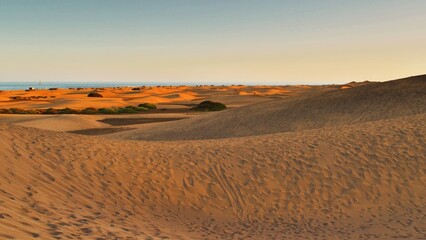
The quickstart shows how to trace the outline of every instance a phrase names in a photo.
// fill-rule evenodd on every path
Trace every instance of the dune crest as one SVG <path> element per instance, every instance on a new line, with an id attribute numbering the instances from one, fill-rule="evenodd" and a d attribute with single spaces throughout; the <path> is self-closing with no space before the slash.
<path id="1" fill-rule="evenodd" d="M 150 140 L 185 140 L 208 139 L 226 138 L 259 135 L 292 131 L 296 131 L 379 120 L 417 114 L 426 113 L 426 75 L 412 77 L 380 83 L 363 83 L 348 89 L 320 92 L 281 99 L 276 99 L 266 102 L 246 106 L 222 112 L 209 116 L 202 116 L 181 121 L 177 123 L 168 123 L 160 124 L 154 127 L 146 128 L 115 134 L 111 138 Z"/>
<path id="2" fill-rule="evenodd" d="M 156 112 L 147 117 L 118 116 L 105 119 L 101 115 L 3 116 L 0 127 L 0 239 L 249 239 L 388 239 L 399 238 L 420 239 L 425 237 L 426 181 L 426 102 L 425 75 L 382 83 L 352 83 L 350 88 L 341 89 L 337 86 L 307 87 L 276 98 L 272 101 L 256 100 L 257 96 L 221 95 L 215 99 L 224 99 L 238 106 L 221 112 L 201 114 L 192 116 L 188 113 Z M 103 131 L 105 124 L 114 126 L 107 129 L 121 132 L 98 137 L 59 132 L 92 127 L 86 131 Z M 144 121 L 157 121 L 153 116 L 165 118 L 165 114 L 170 118 L 179 118 L 175 121 L 140 124 Z M 160 89 L 171 99 L 195 96 L 173 93 L 167 89 Z M 234 85 L 231 89 L 251 92 L 254 88 Z M 267 87 L 257 88 L 269 93 L 274 92 Z M 146 139 L 158 141 L 131 140 L 127 139 Z"/>
<path id="3" fill-rule="evenodd" d="M 273 238 L 327 238 L 331 236 L 342 238 L 376 237 L 384 239 L 401 236 L 416 238 L 424 236 L 423 225 L 425 204 L 426 114 L 332 128 L 232 139 L 173 142 L 116 141 L 27 128 L 0 123 L 0 140 L 3 147 L 0 154 L 1 178 L 0 232 L 12 237 L 25 238 L 36 235 L 43 239 L 62 237 L 130 237 L 141 239 L 152 236 L 176 239 L 213 238 L 233 239 L 237 237 L 258 239 Z"/>

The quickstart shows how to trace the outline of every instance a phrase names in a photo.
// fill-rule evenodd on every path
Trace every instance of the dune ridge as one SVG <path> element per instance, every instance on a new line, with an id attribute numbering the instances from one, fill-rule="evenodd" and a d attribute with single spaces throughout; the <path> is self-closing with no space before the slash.
<path id="1" fill-rule="evenodd" d="M 106 127 L 108 125 L 98 121 L 103 118 L 95 115 L 78 115 L 70 114 L 68 115 L 2 115 L 0 122 L 7 123 L 13 123 L 21 126 L 38 128 L 40 129 L 60 131 L 69 131 L 85 129 Z"/>
<path id="2" fill-rule="evenodd" d="M 54 132 L 0 123 L 0 143 L 3 148 L 0 154 L 0 203 L 0 237 L 7 239 L 24 239 L 36 236 L 41 239 L 69 238 L 80 239 L 91 237 L 101 239 L 127 238 L 132 239 L 168 238 L 175 239 L 262 239 L 285 238 L 294 239 L 367 238 L 384 239 L 404 237 L 413 239 L 425 237 L 426 229 L 424 225 L 426 204 L 424 197 L 426 193 L 426 113 L 410 116 L 337 127 L 250 137 L 213 140 L 167 142 L 119 141 Z"/>
<path id="3" fill-rule="evenodd" d="M 174 123 L 166 123 L 122 133 L 115 134 L 110 138 L 150 140 L 188 140 L 239 137 L 311 129 L 379 120 L 417 114 L 426 113 L 426 75 L 407 78 L 380 83 L 369 83 L 357 85 L 347 89 L 322 92 L 311 95 L 307 94 L 283 99 L 275 99 L 271 101 L 246 106 L 217 113 L 213 115 L 205 116 L 184 120 Z"/>
<path id="4" fill-rule="evenodd" d="M 271 101 L 256 100 L 256 104 L 239 107 L 216 113 L 208 113 L 172 122 L 132 125 L 139 129 L 107 135 L 103 137 L 78 135 L 59 131 L 89 127 L 102 131 L 102 116 L 2 116 L 0 127 L 0 239 L 262 239 L 426 239 L 426 198 L 426 106 L 425 75 L 382 83 L 350 83 L 346 88 L 327 87 L 275 99 Z M 254 89 L 234 86 L 249 92 Z M 233 101 L 231 95 L 219 95 Z M 237 97 L 236 103 L 244 99 Z M 127 139 L 148 139 L 153 141 Z"/>

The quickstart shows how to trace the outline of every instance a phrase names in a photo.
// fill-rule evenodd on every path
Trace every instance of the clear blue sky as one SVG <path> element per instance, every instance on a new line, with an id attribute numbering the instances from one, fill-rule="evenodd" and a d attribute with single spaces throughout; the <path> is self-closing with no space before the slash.
<path id="1" fill-rule="evenodd" d="M 123 0 L 75 0 L 69 1 L 47 0 L 0 0 L 0 82 L 25 81 L 119 81 L 165 82 L 275 84 L 296 83 L 336 83 L 367 80 L 383 80 L 426 73 L 426 0 L 280 0 L 180 0 L 127 1 Z"/>

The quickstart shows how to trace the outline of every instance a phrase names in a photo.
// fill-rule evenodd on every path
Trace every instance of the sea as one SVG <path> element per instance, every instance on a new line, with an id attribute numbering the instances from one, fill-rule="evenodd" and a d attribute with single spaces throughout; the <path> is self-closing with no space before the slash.
<path id="1" fill-rule="evenodd" d="M 61 88 L 91 88 L 114 87 L 123 87 L 130 86 L 128 87 L 145 86 L 155 86 L 160 85 L 175 86 L 178 84 L 156 84 L 152 83 L 132 82 L 0 82 L 0 90 L 24 90 L 30 87 L 37 89 Z"/>

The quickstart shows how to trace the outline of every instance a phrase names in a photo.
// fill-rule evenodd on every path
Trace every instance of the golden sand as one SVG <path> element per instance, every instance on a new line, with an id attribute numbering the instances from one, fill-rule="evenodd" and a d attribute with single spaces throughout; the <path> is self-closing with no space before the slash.
<path id="1" fill-rule="evenodd" d="M 164 113 L 169 117 L 185 116 L 185 119 L 167 122 L 129 125 L 136 129 L 92 137 L 64 132 L 71 129 L 115 127 L 99 121 L 105 118 L 165 117 L 160 113 L 127 116 L 77 115 L 28 116 L 0 115 L 0 239 L 272 239 L 388 239 L 399 238 L 418 239 L 425 238 L 426 176 L 426 77 L 356 86 L 343 89 L 339 86 L 297 87 L 237 87 L 156 89 L 155 93 L 137 93 L 141 97 L 129 100 L 123 92 L 111 94 L 111 99 L 100 99 L 99 104 L 139 102 L 144 98 L 179 99 L 162 103 L 170 108 L 207 99 L 220 100 L 234 108 L 215 113 Z M 84 107 L 83 96 L 67 99 L 67 90 L 57 90 L 63 94 L 45 105 Z M 233 89 L 243 89 L 260 92 L 255 95 L 233 94 Z M 14 104 L 24 107 L 35 107 L 35 103 L 2 103 L 2 107 Z"/>

